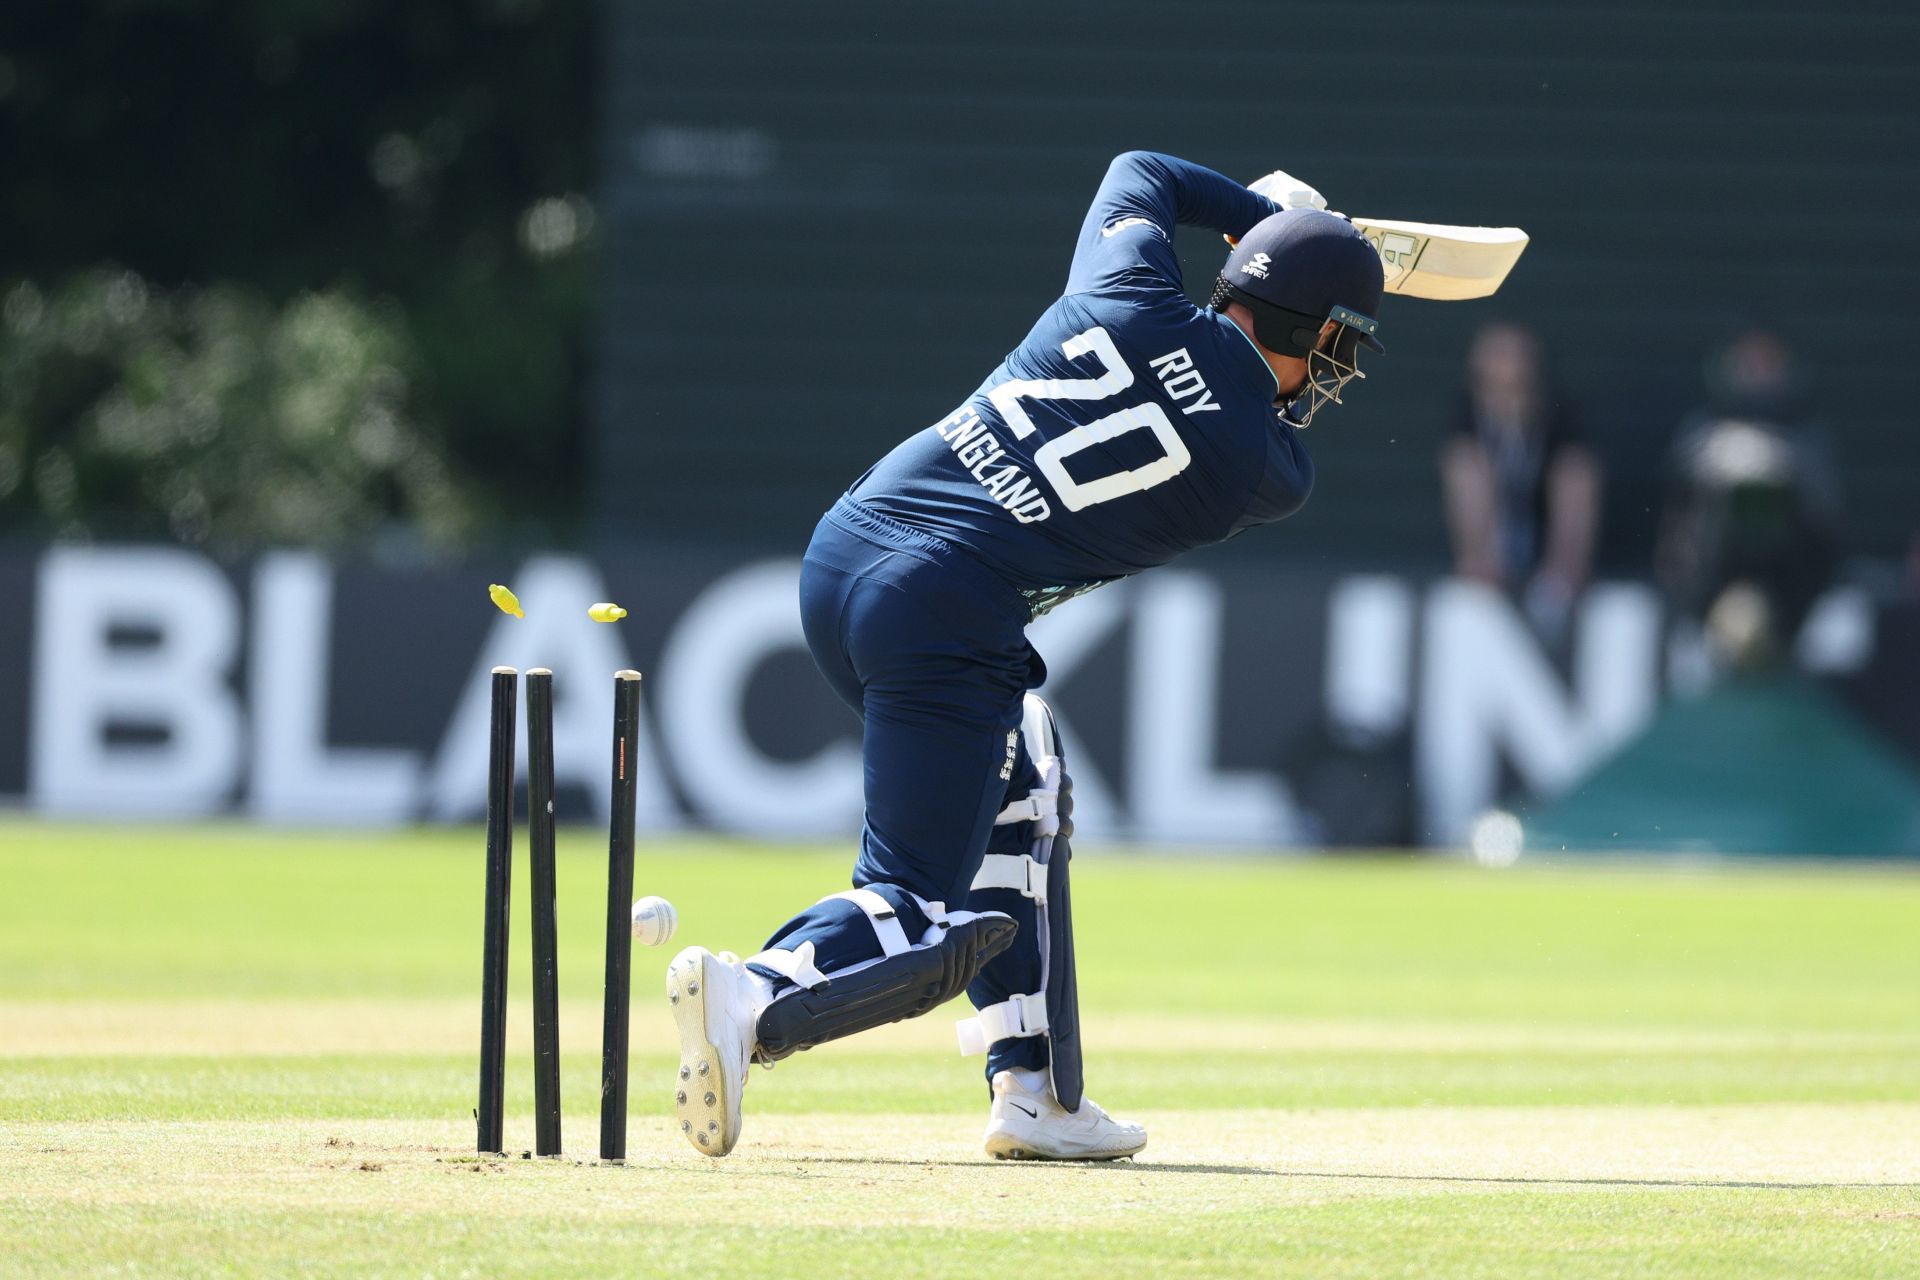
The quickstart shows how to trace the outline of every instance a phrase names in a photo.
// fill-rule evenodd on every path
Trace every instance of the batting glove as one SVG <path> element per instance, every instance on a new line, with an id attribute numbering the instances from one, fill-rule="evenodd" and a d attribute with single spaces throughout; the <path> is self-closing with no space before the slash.
<path id="1" fill-rule="evenodd" d="M 1302 208 L 1327 209 L 1327 200 L 1318 190 L 1282 170 L 1276 170 L 1248 184 L 1250 190 L 1271 200 L 1285 210 Z M 1223 236 L 1229 246 L 1237 246 L 1237 237 Z"/>
<path id="2" fill-rule="evenodd" d="M 1316 189 L 1282 170 L 1276 170 L 1249 184 L 1249 189 L 1272 200 L 1284 210 L 1301 208 L 1328 209 L 1327 199 Z"/>

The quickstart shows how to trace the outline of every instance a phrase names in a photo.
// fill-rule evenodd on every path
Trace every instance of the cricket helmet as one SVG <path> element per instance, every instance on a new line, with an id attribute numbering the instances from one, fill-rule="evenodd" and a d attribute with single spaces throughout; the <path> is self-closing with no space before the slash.
<path id="1" fill-rule="evenodd" d="M 1302 207 L 1273 214 L 1247 230 L 1229 256 L 1216 283 L 1210 305 L 1219 312 L 1235 301 L 1248 307 L 1258 343 L 1277 354 L 1308 359 L 1308 381 L 1282 411 L 1296 426 L 1305 426 L 1323 402 L 1339 402 L 1339 390 L 1361 374 L 1355 362 L 1359 345 L 1381 353 L 1377 316 L 1384 285 L 1383 267 L 1374 248 L 1346 218 L 1320 210 Z M 1321 331 L 1329 320 L 1336 324 L 1334 338 L 1324 351 L 1319 345 Z"/>

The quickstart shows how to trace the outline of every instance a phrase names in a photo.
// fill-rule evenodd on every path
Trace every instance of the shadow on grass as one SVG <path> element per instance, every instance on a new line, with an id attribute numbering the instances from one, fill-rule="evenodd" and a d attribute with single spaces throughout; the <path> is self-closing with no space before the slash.
<path id="1" fill-rule="evenodd" d="M 1146 1173 L 1214 1174 L 1273 1177 L 1285 1175 L 1272 1168 L 1233 1165 L 1177 1164 L 1149 1161 L 1141 1162 L 1128 1158 L 1100 1161 L 1081 1161 L 1018 1159 L 953 1160 L 840 1156 L 810 1156 L 792 1160 L 797 1164 L 861 1165 L 895 1167 L 914 1166 L 980 1169 L 985 1167 L 1049 1169 L 1072 1168 L 1089 1171 L 1128 1171 Z"/>
<path id="2" fill-rule="evenodd" d="M 1805 1182 L 1742 1181 L 1709 1179 L 1646 1179 L 1591 1177 L 1536 1177 L 1338 1172 L 1220 1164 L 1173 1163 L 1128 1159 L 1105 1161 L 985 1160 L 954 1160 L 841 1156 L 811 1156 L 791 1161 L 796 1164 L 902 1167 L 906 1166 L 968 1168 L 985 1167 L 1051 1169 L 1070 1167 L 1091 1172 L 1227 1175 L 1234 1176 L 1367 1181 L 1532 1186 L 1569 1186 L 1781 1190 L 1870 1189 L 1920 1189 L 1920 1183 L 1843 1181 Z"/>
<path id="3" fill-rule="evenodd" d="M 1817 1190 L 1828 1189 L 1917 1189 L 1920 1183 L 1904 1182 L 1864 1182 L 1852 1181 L 1796 1182 L 1742 1181 L 1706 1179 L 1654 1179 L 1559 1177 L 1518 1177 L 1347 1172 L 1323 1172 L 1307 1170 L 1276 1170 L 1283 1177 L 1380 1181 L 1540 1186 L 1659 1187 L 1705 1189 Z"/>

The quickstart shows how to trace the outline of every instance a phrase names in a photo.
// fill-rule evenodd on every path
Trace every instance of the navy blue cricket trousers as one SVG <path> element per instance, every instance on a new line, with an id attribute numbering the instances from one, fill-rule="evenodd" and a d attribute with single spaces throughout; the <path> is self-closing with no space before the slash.
<path id="1" fill-rule="evenodd" d="M 801 618 L 812 657 L 833 689 L 860 717 L 863 729 L 865 821 L 852 883 L 888 896 L 911 938 L 929 923 L 912 900 L 885 888 L 893 885 L 946 907 L 1005 911 L 1021 924 L 1015 944 L 986 967 L 968 991 L 977 1006 L 1038 989 L 1041 971 L 1034 906 L 1017 892 L 969 890 L 985 852 L 1024 853 L 1032 834 L 1026 823 L 996 828 L 993 821 L 1011 795 L 1022 795 L 1037 777 L 1017 733 L 1025 691 L 1045 681 L 1045 666 L 1025 636 L 1029 605 L 1019 593 L 966 552 L 842 497 L 817 525 L 800 577 Z M 866 917 L 836 902 L 805 910 L 772 935 L 768 947 L 814 942 L 817 965 L 827 974 L 881 954 Z M 1045 1042 L 1029 1038 L 1001 1042 L 990 1055 L 986 1070 L 1046 1066 Z"/>

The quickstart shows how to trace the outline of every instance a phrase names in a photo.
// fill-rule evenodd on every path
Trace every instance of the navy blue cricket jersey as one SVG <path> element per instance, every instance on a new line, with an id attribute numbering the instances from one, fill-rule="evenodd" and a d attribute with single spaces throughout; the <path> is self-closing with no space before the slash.
<path id="1" fill-rule="evenodd" d="M 1312 466 L 1293 429 L 1275 411 L 1275 378 L 1253 342 L 1222 314 L 1196 307 L 1185 295 L 1171 237 L 1177 223 L 1239 236 L 1279 206 L 1217 172 L 1164 155 L 1133 151 L 1114 160 L 1083 224 L 1064 295 L 1047 310 L 1020 345 L 953 414 L 904 441 L 854 484 L 849 495 L 870 508 L 967 549 L 1030 598 L 1036 613 L 1073 594 L 1151 567 L 1298 510 L 1311 488 Z"/>

